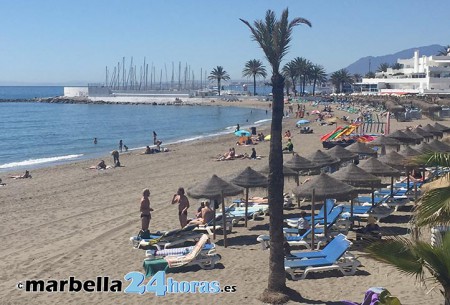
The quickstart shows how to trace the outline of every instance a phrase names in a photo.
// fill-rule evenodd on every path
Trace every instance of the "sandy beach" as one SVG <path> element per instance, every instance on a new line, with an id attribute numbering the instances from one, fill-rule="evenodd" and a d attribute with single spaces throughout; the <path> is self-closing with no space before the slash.
<path id="1" fill-rule="evenodd" d="M 132 271 L 143 272 L 144 251 L 133 249 L 128 239 L 140 230 L 139 206 L 142 190 L 149 187 L 151 206 L 154 210 L 150 226 L 151 232 L 179 228 L 177 207 L 170 204 L 173 195 L 180 186 L 187 188 L 216 174 L 221 177 L 235 174 L 249 166 L 257 170 L 268 164 L 269 141 L 254 146 L 261 160 L 238 160 L 218 162 L 215 157 L 235 147 L 237 153 L 251 153 L 251 146 L 235 146 L 236 139 L 233 134 L 220 137 L 171 145 L 170 152 L 143 156 L 140 150 L 122 154 L 120 158 L 123 167 L 101 171 L 86 169 L 97 163 L 98 159 L 33 170 L 33 179 L 8 180 L 7 176 L 18 173 L 1 173 L 0 178 L 8 184 L 0 188 L 0 305 L 27 304 L 143 304 L 262 304 L 257 298 L 267 285 L 269 251 L 263 251 L 255 237 L 268 233 L 268 218 L 248 222 L 250 227 L 236 226 L 230 235 L 227 248 L 223 247 L 221 235 L 216 238 L 217 252 L 223 257 L 214 270 L 203 270 L 196 267 L 185 268 L 167 275 L 178 281 L 219 281 L 221 285 L 236 285 L 236 292 L 212 295 L 192 294 L 171 294 L 161 298 L 149 293 L 142 295 L 106 292 L 54 293 L 28 293 L 16 288 L 17 283 L 29 279 L 67 279 L 72 276 L 80 280 L 94 279 L 99 276 L 108 276 L 112 279 L 123 280 L 125 274 Z M 365 257 L 356 243 L 352 251 L 362 263 L 355 276 L 343 276 L 337 272 L 316 273 L 301 281 L 287 281 L 287 285 L 301 294 L 304 300 L 291 301 L 287 304 L 338 304 L 342 300 L 362 301 L 367 289 L 374 286 L 386 288 L 404 304 L 443 304 L 438 286 L 429 294 L 430 287 L 422 287 L 415 283 L 415 278 L 401 273 L 393 268 Z M 284 130 L 291 130 L 295 151 L 304 157 L 321 148 L 320 136 L 336 127 L 313 123 L 314 134 L 300 134 L 295 125 L 296 117 L 284 119 Z M 385 235 L 406 234 L 412 203 L 407 208 L 395 213 L 380 224 Z M 246 100 L 241 102 L 216 101 L 214 104 L 248 107 L 268 107 L 268 103 L 254 100 Z M 431 121 L 425 119 L 401 123 L 392 120 L 391 131 L 408 126 L 425 125 Z M 198 200 L 190 199 L 191 205 L 188 216 L 193 217 L 198 205 Z M 285 181 L 285 192 L 293 190 L 295 181 Z M 266 196 L 265 190 L 251 191 L 250 196 Z M 268 135 L 270 125 L 257 129 Z M 105 155 L 106 164 L 112 164 L 112 156 Z M 298 208 L 285 213 L 298 214 Z M 335 112 L 338 117 L 349 113 Z M 348 237 L 354 240 L 355 234 L 351 232 Z M 307 110 L 313 110 L 309 104 Z"/>

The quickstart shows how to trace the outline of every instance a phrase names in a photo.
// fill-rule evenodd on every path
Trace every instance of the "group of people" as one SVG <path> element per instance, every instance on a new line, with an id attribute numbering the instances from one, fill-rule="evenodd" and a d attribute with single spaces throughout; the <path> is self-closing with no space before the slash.
<path id="1" fill-rule="evenodd" d="M 250 155 L 249 155 L 246 153 L 237 155 L 235 149 L 232 147 L 231 147 L 228 152 L 222 155 L 219 155 L 218 159 L 217 157 L 217 161 L 222 161 L 238 159 L 256 159 L 261 158 L 257 156 L 256 150 L 253 146 L 252 148 L 252 151 Z"/>
<path id="2" fill-rule="evenodd" d="M 190 206 L 189 200 L 185 194 L 185 191 L 183 187 L 179 187 L 176 193 L 172 198 L 171 204 L 176 204 L 178 207 L 178 216 L 181 228 L 183 228 L 189 225 L 202 225 L 207 224 L 213 219 L 214 215 L 214 211 L 210 207 L 210 201 L 202 201 L 200 206 L 197 210 L 197 212 L 194 219 L 188 219 L 188 210 Z M 141 236 L 145 235 L 149 236 L 149 229 L 151 217 L 151 213 L 153 210 L 150 206 L 150 190 L 147 188 L 143 190 L 142 197 L 140 203 L 141 233 L 140 231 Z"/>

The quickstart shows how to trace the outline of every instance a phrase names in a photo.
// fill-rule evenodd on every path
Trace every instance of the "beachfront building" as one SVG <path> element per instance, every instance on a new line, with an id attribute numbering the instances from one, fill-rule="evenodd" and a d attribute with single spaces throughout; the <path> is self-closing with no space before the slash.
<path id="1" fill-rule="evenodd" d="M 413 58 L 407 59 L 397 59 L 399 69 L 388 68 L 385 72 L 379 72 L 375 73 L 375 78 L 363 78 L 361 82 L 354 84 L 354 92 L 365 94 L 396 94 L 400 95 L 409 94 L 438 95 L 450 95 L 450 47 L 446 56 L 439 56 L 435 55 L 427 57 L 425 56 L 420 57 L 418 51 L 415 51 Z"/>

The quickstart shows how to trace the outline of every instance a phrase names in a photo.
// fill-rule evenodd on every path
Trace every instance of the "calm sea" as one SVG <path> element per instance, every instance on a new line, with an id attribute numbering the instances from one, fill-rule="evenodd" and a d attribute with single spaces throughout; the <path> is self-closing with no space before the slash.
<path id="1" fill-rule="evenodd" d="M 153 129 L 163 142 L 163 146 L 172 143 L 194 140 L 233 132 L 237 123 L 244 127 L 257 126 L 270 121 L 270 113 L 266 114 L 265 110 L 259 110 L 234 107 L 200 106 L 191 107 L 187 106 L 116 105 L 57 104 L 29 103 L 0 103 L 0 141 L 2 148 L 0 152 L 0 172 L 29 169 L 102 156 L 117 148 L 120 140 L 131 149 L 138 149 L 153 144 Z M 62 95 L 63 87 L 0 87 L 0 98 L 18 98 L 45 97 Z M 92 142 L 94 138 L 98 139 L 97 145 Z"/>

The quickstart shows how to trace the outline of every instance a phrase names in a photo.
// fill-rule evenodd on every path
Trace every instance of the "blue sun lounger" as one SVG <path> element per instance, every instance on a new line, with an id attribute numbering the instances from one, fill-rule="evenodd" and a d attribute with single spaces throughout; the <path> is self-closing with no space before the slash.
<path id="1" fill-rule="evenodd" d="M 347 256 L 345 255 L 352 243 L 346 239 L 340 241 L 339 238 L 329 249 L 325 248 L 322 253 L 327 256 L 321 257 L 290 259 L 285 259 L 285 272 L 294 280 L 305 279 L 308 273 L 313 272 L 317 272 L 333 270 L 338 270 L 345 275 L 353 275 L 356 271 L 356 269 L 361 263 L 352 256 Z"/>
<path id="2" fill-rule="evenodd" d="M 327 210 L 327 214 L 329 215 L 333 209 L 335 202 L 335 200 L 331 199 L 326 199 L 325 203 L 326 205 Z M 298 227 L 298 224 L 299 218 L 290 218 L 285 220 L 288 226 L 293 227 Z M 315 215 L 315 220 L 324 219 L 324 206 L 325 208 L 324 204 L 317 215 Z M 306 216 L 305 219 L 309 221 L 311 221 L 311 216 Z"/>

